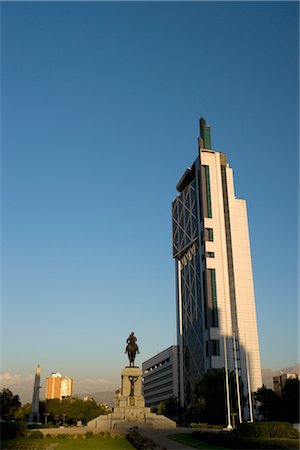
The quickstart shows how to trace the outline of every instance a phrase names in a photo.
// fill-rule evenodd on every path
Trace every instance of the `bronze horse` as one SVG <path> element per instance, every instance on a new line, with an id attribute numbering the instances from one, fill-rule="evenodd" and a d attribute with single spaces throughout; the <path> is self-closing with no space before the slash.
<path id="1" fill-rule="evenodd" d="M 136 353 L 139 353 L 138 345 L 136 343 L 136 338 L 132 332 L 130 336 L 129 336 L 127 340 L 127 344 L 125 352 L 126 353 L 128 354 L 128 357 L 130 365 L 129 367 L 134 367 L 134 364 Z"/>

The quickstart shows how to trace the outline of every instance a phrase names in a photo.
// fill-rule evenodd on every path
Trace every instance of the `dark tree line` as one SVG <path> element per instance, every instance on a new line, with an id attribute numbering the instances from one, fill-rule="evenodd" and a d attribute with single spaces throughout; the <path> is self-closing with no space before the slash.
<path id="1" fill-rule="evenodd" d="M 227 424 L 226 394 L 224 369 L 208 372 L 196 386 L 194 394 L 194 399 L 183 417 L 184 423 L 199 422 L 222 425 Z M 300 381 L 296 379 L 288 379 L 285 385 L 281 396 L 264 386 L 253 394 L 253 403 L 262 421 L 286 421 L 292 423 L 299 423 L 299 391 Z M 48 424 L 59 425 L 65 424 L 72 425 L 80 421 L 84 424 L 101 414 L 106 414 L 110 411 L 104 405 L 98 404 L 93 400 L 86 401 L 76 398 L 65 398 L 61 400 L 56 399 L 40 402 L 40 416 L 43 423 L 47 420 Z M 0 393 L 0 414 L 2 420 L 28 420 L 32 405 L 28 403 L 22 406 L 18 395 L 14 395 L 9 389 L 5 388 Z M 158 406 L 157 414 L 163 414 L 175 420 L 180 420 L 181 412 L 176 398 L 172 397 Z M 237 400 L 235 375 L 231 373 L 229 379 L 231 410 L 232 414 L 237 415 Z M 247 399 L 242 396 L 243 388 L 240 380 L 240 388 L 242 411 Z"/>
<path id="2" fill-rule="evenodd" d="M 296 379 L 288 379 L 286 382 L 281 395 L 279 395 L 271 389 L 269 389 L 264 385 L 254 393 L 254 398 L 258 412 L 264 421 L 286 421 L 292 423 L 299 423 L 299 393 L 300 381 Z"/>
<path id="3" fill-rule="evenodd" d="M 206 373 L 200 382 L 196 385 L 193 400 L 187 412 L 184 416 L 184 420 L 187 424 L 192 422 L 201 423 L 215 424 L 224 426 L 227 422 L 227 409 L 226 398 L 225 375 L 224 369 L 218 369 Z M 232 371 L 229 376 L 230 404 L 231 414 L 237 417 L 238 413 L 237 388 L 235 375 Z M 242 413 L 247 400 L 243 395 L 243 384 L 240 378 L 239 380 L 239 386 L 241 407 Z"/>
<path id="4" fill-rule="evenodd" d="M 10 420 L 14 419 L 14 416 L 17 411 L 21 406 L 21 403 L 18 395 L 13 395 L 13 393 L 7 388 L 3 388 L 1 392 L 0 393 L 0 416 L 2 420 Z"/>
<path id="5" fill-rule="evenodd" d="M 106 414 L 110 411 L 103 405 L 99 404 L 94 400 L 82 400 L 75 397 L 73 398 L 64 398 L 61 400 L 57 399 L 47 400 L 40 403 L 40 411 L 42 418 L 45 414 L 49 414 L 47 417 L 47 422 L 49 423 L 62 425 L 63 424 L 73 425 L 80 421 L 84 424 L 96 417 L 102 414 Z"/>
<path id="6" fill-rule="evenodd" d="M 226 394 L 225 385 L 225 374 L 223 369 L 206 373 L 203 378 L 196 386 L 194 393 L 194 398 L 192 402 L 184 416 L 184 420 L 186 424 L 193 422 L 225 425 L 227 421 Z M 253 404 L 259 416 L 259 420 L 268 421 L 284 421 L 292 423 L 299 423 L 299 389 L 300 381 L 296 379 L 288 379 L 285 385 L 281 396 L 264 386 L 252 394 Z M 230 400 L 231 413 L 236 417 L 238 412 L 236 382 L 234 373 L 231 373 L 229 378 Z M 248 399 L 242 396 L 243 386 L 240 379 L 241 408 L 242 413 Z"/>
<path id="7" fill-rule="evenodd" d="M 77 424 L 77 421 L 81 421 L 84 424 L 101 414 L 106 414 L 111 411 L 104 405 L 98 404 L 94 399 L 85 401 L 75 397 L 73 398 L 68 398 L 47 400 L 40 402 L 40 406 L 39 410 L 40 414 L 40 419 L 43 424 L 46 420 L 48 424 L 59 425 L 65 424 L 70 425 Z M 18 395 L 14 395 L 9 389 L 5 388 L 0 392 L 1 415 L 1 419 L 6 420 L 23 420 L 28 421 L 29 415 L 31 411 L 31 404 L 27 403 L 22 406 Z"/>

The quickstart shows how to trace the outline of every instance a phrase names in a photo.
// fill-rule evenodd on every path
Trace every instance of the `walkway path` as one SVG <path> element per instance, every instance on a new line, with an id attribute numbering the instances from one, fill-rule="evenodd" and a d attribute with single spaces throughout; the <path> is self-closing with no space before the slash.
<path id="1" fill-rule="evenodd" d="M 171 450 L 195 450 L 195 448 L 179 443 L 167 438 L 167 436 L 178 433 L 190 433 L 194 431 L 193 429 L 189 428 L 171 428 L 173 429 L 159 430 L 152 430 L 154 429 L 146 430 L 139 430 L 140 434 L 153 440 L 156 444 L 160 445 L 162 449 Z"/>

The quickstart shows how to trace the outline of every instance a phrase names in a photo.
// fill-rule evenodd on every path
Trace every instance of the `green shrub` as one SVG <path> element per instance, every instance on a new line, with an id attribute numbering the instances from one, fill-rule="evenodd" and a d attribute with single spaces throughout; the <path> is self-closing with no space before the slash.
<path id="1" fill-rule="evenodd" d="M 156 443 L 152 440 L 148 438 L 142 436 L 134 429 L 127 434 L 127 439 L 136 449 L 141 450 L 154 450 L 159 448 Z"/>
<path id="2" fill-rule="evenodd" d="M 276 449 L 299 449 L 299 439 L 279 438 L 275 438 L 271 439 L 263 439 L 259 440 L 255 439 L 248 439 L 249 447 L 247 448 L 263 449 L 267 449 L 271 450 Z"/>
<path id="3" fill-rule="evenodd" d="M 61 434 L 58 434 L 54 437 L 61 439 L 69 439 L 70 437 L 70 435 L 65 433 Z"/>
<path id="4" fill-rule="evenodd" d="M 224 427 L 221 425 L 212 424 L 202 423 L 191 423 L 190 426 L 190 428 L 201 429 L 211 429 L 222 430 Z"/>
<path id="5" fill-rule="evenodd" d="M 89 439 L 94 437 L 94 433 L 91 431 L 87 431 L 84 435 L 86 439 Z"/>
<path id="6" fill-rule="evenodd" d="M 21 438 L 22 439 L 18 438 L 16 439 L 5 441 L 5 443 L 2 443 L 2 448 L 6 450 L 46 450 L 46 449 L 48 445 L 44 441 L 38 440 L 38 441 Z"/>
<path id="7" fill-rule="evenodd" d="M 16 422 L 1 422 L 0 425 L 0 429 L 1 439 L 3 440 L 12 439 L 24 435 L 27 428 L 27 422 L 18 421 Z"/>
<path id="8" fill-rule="evenodd" d="M 299 437 L 299 433 L 293 428 L 292 424 L 284 422 L 256 422 L 254 423 L 244 423 L 238 426 L 233 432 L 236 437 L 247 438 L 257 438 L 261 439 L 276 438 L 295 438 Z"/>
<path id="9" fill-rule="evenodd" d="M 192 433 L 192 437 L 199 440 L 226 447 L 232 449 L 289 449 L 299 449 L 299 434 L 297 438 L 284 438 L 280 437 L 272 438 L 246 437 L 242 437 L 236 434 L 235 430 L 231 432 L 226 431 L 217 433 L 196 431 Z"/>
<path id="10" fill-rule="evenodd" d="M 103 431 L 101 432 L 100 432 L 94 435 L 95 438 L 100 439 L 109 439 L 110 437 L 110 433 L 108 432 Z"/>
<path id="11" fill-rule="evenodd" d="M 102 431 L 97 433 L 96 433 L 91 437 L 94 437 L 96 439 L 117 439 L 124 438 L 124 435 L 119 433 L 113 433 L 106 431 Z"/>
<path id="12" fill-rule="evenodd" d="M 42 432 L 38 430 L 35 430 L 31 432 L 30 433 L 28 437 L 31 439 L 43 439 L 44 437 L 44 436 Z"/>

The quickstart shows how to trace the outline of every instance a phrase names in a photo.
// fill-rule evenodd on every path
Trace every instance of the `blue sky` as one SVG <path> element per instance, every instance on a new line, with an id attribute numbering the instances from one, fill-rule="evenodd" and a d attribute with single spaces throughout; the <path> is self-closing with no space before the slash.
<path id="1" fill-rule="evenodd" d="M 124 347 L 129 332 L 135 330 L 140 347 L 139 363 L 176 342 L 175 293 L 175 274 L 171 248 L 171 203 L 176 195 L 176 182 L 197 156 L 198 119 L 203 115 L 211 127 L 213 149 L 226 153 L 234 172 L 236 196 L 247 199 L 262 367 L 283 368 L 298 363 L 298 125 L 299 115 L 298 4 L 293 2 L 6 2 L 1 4 L 2 38 L 2 251 L 2 372 L 20 377 L 33 373 L 38 362 L 42 367 L 42 378 L 55 371 L 74 377 L 78 385 L 87 379 L 100 390 L 118 386 L 120 371 L 127 362 Z"/>

